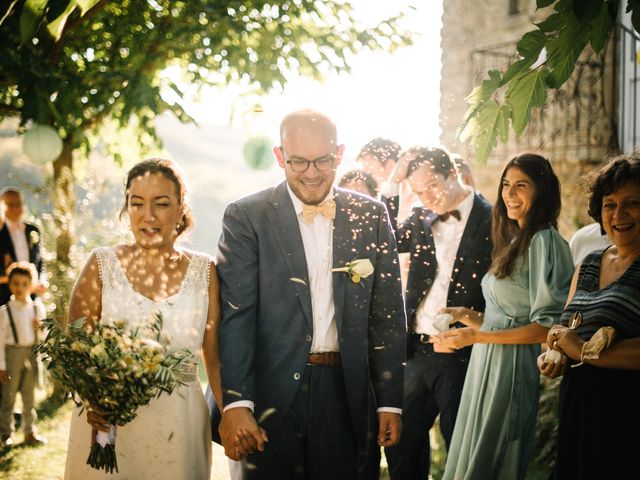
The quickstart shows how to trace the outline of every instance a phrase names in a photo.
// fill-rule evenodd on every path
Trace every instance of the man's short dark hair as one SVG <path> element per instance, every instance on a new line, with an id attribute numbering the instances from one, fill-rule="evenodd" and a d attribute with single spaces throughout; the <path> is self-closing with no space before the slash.
<path id="1" fill-rule="evenodd" d="M 385 165 L 388 160 L 392 160 L 395 164 L 399 157 L 401 149 L 400 145 L 392 140 L 381 137 L 376 137 L 362 147 L 358 155 L 359 158 L 365 155 L 370 155 L 374 157 L 379 161 Z"/>
<path id="2" fill-rule="evenodd" d="M 443 175 L 447 179 L 451 173 L 455 172 L 455 168 L 447 152 L 441 148 L 433 147 L 412 147 L 402 154 L 405 155 L 411 155 L 413 158 L 408 165 L 407 177 L 411 176 L 411 174 L 424 165 L 429 165 L 432 169 L 434 173 Z"/>
<path id="3" fill-rule="evenodd" d="M 363 182 L 369 191 L 371 196 L 375 198 L 378 193 L 378 185 L 374 177 L 369 173 L 363 170 L 359 169 L 355 169 L 347 172 L 340 178 L 339 182 L 339 186 L 341 187 L 350 182 L 354 181 L 358 181 Z"/>

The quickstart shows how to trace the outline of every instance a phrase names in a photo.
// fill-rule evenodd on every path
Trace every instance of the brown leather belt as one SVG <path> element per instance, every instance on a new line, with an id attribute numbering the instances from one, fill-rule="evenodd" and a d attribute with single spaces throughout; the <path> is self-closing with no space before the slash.
<path id="1" fill-rule="evenodd" d="M 340 365 L 340 352 L 323 352 L 319 353 L 310 353 L 306 364 L 312 365 L 329 366 L 331 367 Z"/>

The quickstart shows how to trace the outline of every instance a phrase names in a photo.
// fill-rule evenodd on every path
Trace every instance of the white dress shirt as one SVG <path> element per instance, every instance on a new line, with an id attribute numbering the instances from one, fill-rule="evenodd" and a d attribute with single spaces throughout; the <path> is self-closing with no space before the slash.
<path id="1" fill-rule="evenodd" d="M 297 217 L 305 253 L 309 278 L 312 308 L 313 326 L 313 334 L 311 348 L 311 352 L 315 353 L 324 352 L 339 352 L 339 346 L 333 298 L 332 247 L 332 239 L 333 221 L 319 214 L 315 216 L 313 222 L 308 224 L 303 221 L 303 203 L 287 185 L 288 192 L 292 200 Z M 334 192 L 330 192 L 323 201 L 327 200 L 332 198 Z"/>
<path id="2" fill-rule="evenodd" d="M 605 248 L 612 243 L 607 235 L 601 233 L 601 228 L 598 222 L 589 224 L 581 228 L 574 233 L 569 242 L 569 246 L 573 257 L 574 266 L 578 267 L 586 256 L 593 251 L 596 250 Z"/>
<path id="3" fill-rule="evenodd" d="M 6 345 L 16 345 L 13 334 L 7 309 L 11 307 L 11 313 L 13 317 L 15 327 L 18 340 L 17 346 L 31 347 L 35 344 L 36 338 L 33 322 L 35 316 L 40 320 L 46 318 L 46 311 L 44 306 L 38 298 L 34 302 L 29 296 L 25 302 L 16 300 L 13 296 L 7 304 L 0 307 L 0 370 L 6 370 L 6 366 L 5 349 Z"/>
<path id="4" fill-rule="evenodd" d="M 451 215 L 446 221 L 435 220 L 430 229 L 433 235 L 437 265 L 436 275 L 427 296 L 419 303 L 416 313 L 416 321 L 414 326 L 416 333 L 421 333 L 432 335 L 440 333 L 435 327 L 433 322 L 439 309 L 447 306 L 448 293 L 453 273 L 453 269 L 461 239 L 473 206 L 474 198 L 473 190 L 465 187 L 468 193 L 464 199 L 451 210 L 458 209 L 460 213 L 460 221 Z"/>
<path id="5" fill-rule="evenodd" d="M 26 226 L 23 222 L 14 222 L 7 218 L 5 219 L 13 245 L 17 261 L 29 261 L 29 248 L 25 232 Z"/>

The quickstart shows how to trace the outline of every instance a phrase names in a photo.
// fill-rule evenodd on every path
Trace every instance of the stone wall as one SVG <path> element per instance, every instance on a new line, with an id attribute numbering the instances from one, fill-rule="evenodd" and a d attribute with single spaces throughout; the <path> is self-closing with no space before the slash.
<path id="1" fill-rule="evenodd" d="M 446 148 L 467 158 L 472 167 L 479 188 L 488 199 L 495 201 L 500 174 L 505 163 L 516 154 L 526 151 L 539 153 L 549 158 L 562 182 L 563 206 L 560 221 L 560 230 L 567 239 L 579 226 L 592 222 L 586 213 L 586 194 L 582 184 L 583 176 L 594 169 L 615 147 L 613 120 L 615 113 L 613 79 L 615 52 L 611 41 L 604 53 L 598 56 L 589 51 L 582 56 L 572 77 L 560 91 L 551 91 L 545 107 L 534 112 L 530 125 L 518 139 L 511 129 L 509 142 L 505 145 L 499 143 L 486 166 L 476 166 L 472 149 L 455 138 L 457 127 L 462 121 L 467 108 L 465 98 L 474 86 L 479 84 L 490 68 L 504 69 L 514 57 L 516 43 L 525 32 L 535 29 L 532 23 L 548 16 L 550 10 L 535 11 L 535 0 L 521 0 L 516 3 L 520 13 L 510 15 L 510 0 L 487 0 L 483 2 L 470 2 L 466 0 L 443 0 L 441 103 L 440 125 L 442 129 L 441 144 Z"/>

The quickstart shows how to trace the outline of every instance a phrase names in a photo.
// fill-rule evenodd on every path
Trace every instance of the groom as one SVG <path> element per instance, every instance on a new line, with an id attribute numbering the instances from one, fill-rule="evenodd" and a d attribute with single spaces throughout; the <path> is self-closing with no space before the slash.
<path id="1" fill-rule="evenodd" d="M 336 127 L 328 117 L 307 109 L 289 114 L 280 124 L 281 145 L 273 150 L 287 181 L 229 204 L 225 212 L 217 262 L 221 288 L 222 316 L 219 333 L 224 409 L 219 430 L 227 456 L 238 459 L 242 456 L 244 478 L 357 478 L 358 456 L 363 454 L 368 435 L 377 435 L 379 446 L 395 445 L 400 437 L 406 326 L 396 248 L 385 207 L 377 201 L 333 187 L 335 172 L 345 148 L 337 143 Z M 358 273 L 345 267 L 356 259 Z M 373 431 L 376 411 L 378 427 Z"/>

